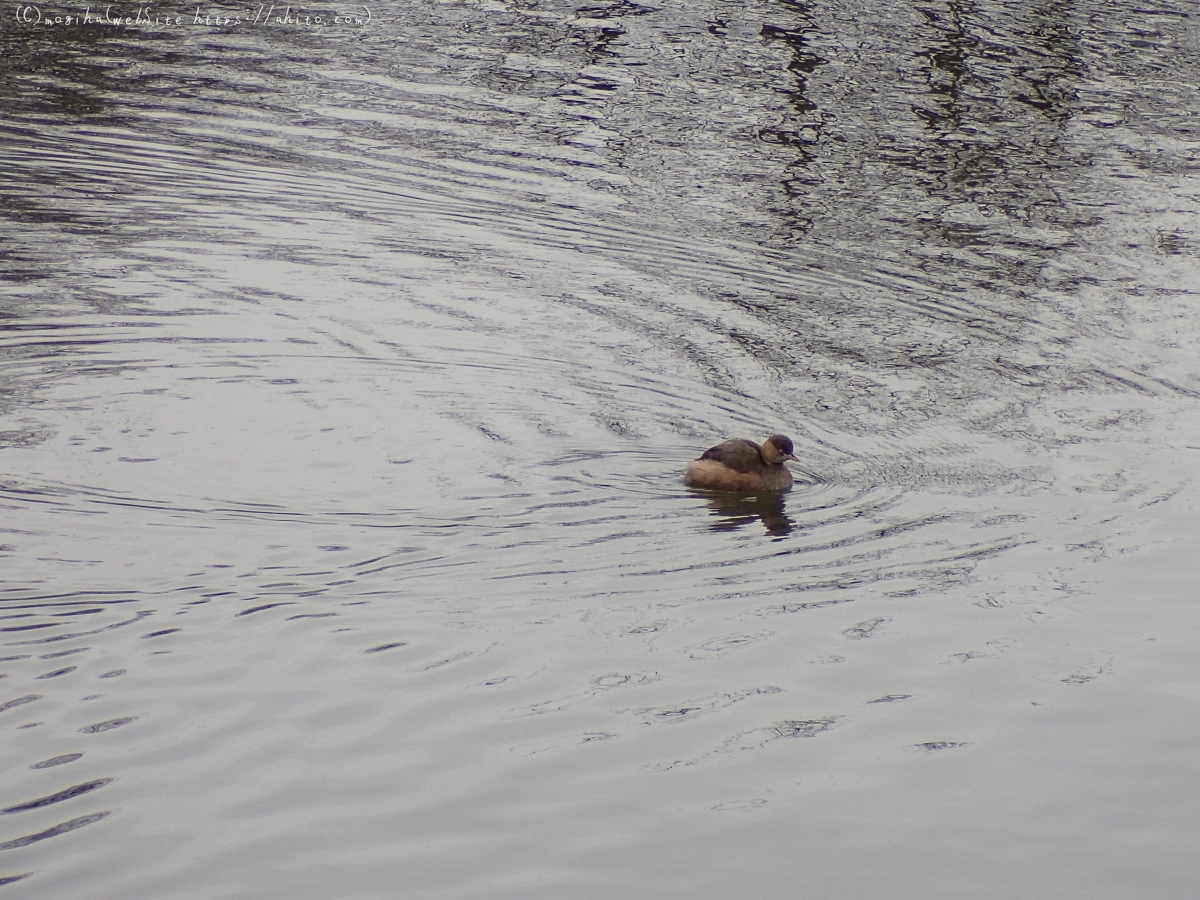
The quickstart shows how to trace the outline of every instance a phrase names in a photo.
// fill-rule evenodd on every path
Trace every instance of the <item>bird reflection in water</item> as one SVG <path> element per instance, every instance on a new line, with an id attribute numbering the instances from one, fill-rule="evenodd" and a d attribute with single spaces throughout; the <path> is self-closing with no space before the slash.
<path id="1" fill-rule="evenodd" d="M 785 512 L 785 494 L 777 492 L 758 494 L 732 493 L 713 493 L 705 492 L 708 498 L 708 507 L 717 520 L 709 524 L 713 531 L 731 531 L 760 520 L 769 535 L 778 536 L 789 534 L 793 530 L 794 522 Z"/>

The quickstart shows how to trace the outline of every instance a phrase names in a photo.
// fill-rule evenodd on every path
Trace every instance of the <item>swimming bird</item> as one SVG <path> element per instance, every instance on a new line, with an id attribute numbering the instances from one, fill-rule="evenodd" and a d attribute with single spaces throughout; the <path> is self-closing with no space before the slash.
<path id="1" fill-rule="evenodd" d="M 797 461 L 793 453 L 793 443 L 787 436 L 773 434 L 761 445 L 747 439 L 733 439 L 712 447 L 688 465 L 684 478 L 687 486 L 727 491 L 785 491 L 791 488 L 793 481 L 792 475 L 785 464 L 785 460 Z"/>

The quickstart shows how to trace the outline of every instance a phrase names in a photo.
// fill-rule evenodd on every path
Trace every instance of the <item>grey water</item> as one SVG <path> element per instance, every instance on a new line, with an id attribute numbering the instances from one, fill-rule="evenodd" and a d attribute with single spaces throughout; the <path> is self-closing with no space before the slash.
<path id="1" fill-rule="evenodd" d="M 340 898 L 830 898 L 1192 898 L 1200 843 L 1200 566 L 1195 547 L 1200 508 L 1200 24 L 1194 4 L 745 0 L 422 0 L 297 8 L 6 3 L 0 24 L 0 893 L 12 898 Z M 786 496 L 714 496 L 683 487 L 683 466 L 714 442 L 779 432 L 795 440 L 797 486 Z"/>

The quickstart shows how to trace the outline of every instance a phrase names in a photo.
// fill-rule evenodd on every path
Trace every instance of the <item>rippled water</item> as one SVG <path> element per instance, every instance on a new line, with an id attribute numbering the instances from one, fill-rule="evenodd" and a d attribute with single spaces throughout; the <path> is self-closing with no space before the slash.
<path id="1" fill-rule="evenodd" d="M 178 24 L 52 23 L 84 9 L 6 5 L 0 34 L 0 730 L 0 877 L 11 897 L 324 898 L 1191 897 L 1200 821 L 1193 757 L 1199 735 L 1194 550 L 1200 456 L 1199 36 L 1192 7 L 1118 4 L 519 3 L 418 1 L 304 11 L 326 24 L 279 21 L 251 8 L 240 23 L 206 25 L 180 6 Z M 785 499 L 708 496 L 680 484 L 685 462 L 721 438 L 791 434 L 804 477 Z"/>

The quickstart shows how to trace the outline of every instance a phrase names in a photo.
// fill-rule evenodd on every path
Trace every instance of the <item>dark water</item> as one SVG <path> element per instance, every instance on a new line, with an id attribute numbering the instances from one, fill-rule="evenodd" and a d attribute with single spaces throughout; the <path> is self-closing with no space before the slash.
<path id="1" fill-rule="evenodd" d="M 591 5 L 415 2 L 316 8 L 2 6 L 0 50 L 0 871 L 13 898 L 380 898 L 1190 898 L 1200 839 L 1195 581 L 1200 428 L 1199 33 L 1193 5 L 1046 3 Z M 786 498 L 704 496 L 681 486 L 683 465 L 718 439 L 775 432 L 796 440 L 800 483 Z"/>

